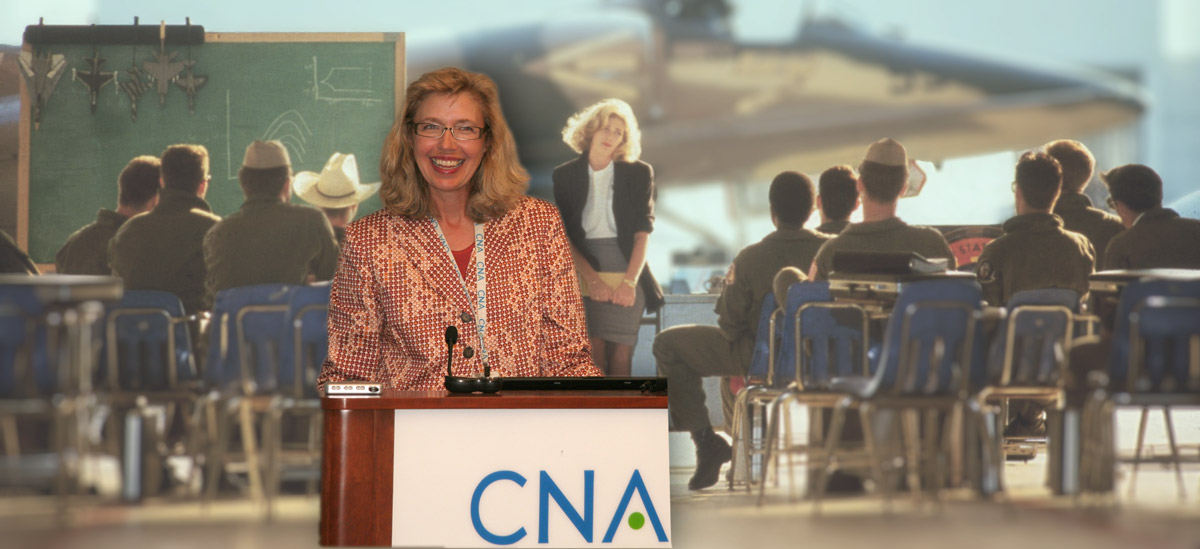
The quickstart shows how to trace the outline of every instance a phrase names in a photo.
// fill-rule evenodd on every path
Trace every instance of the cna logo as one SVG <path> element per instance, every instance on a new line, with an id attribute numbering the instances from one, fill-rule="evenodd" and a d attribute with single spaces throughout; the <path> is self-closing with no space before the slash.
<path id="1" fill-rule="evenodd" d="M 549 520 L 552 500 L 587 543 L 593 543 L 595 530 L 595 470 L 584 470 L 584 493 L 581 513 L 575 503 L 571 502 L 546 471 L 539 471 L 538 486 L 538 544 L 550 543 Z M 612 543 L 618 529 L 624 523 L 633 530 L 640 530 L 649 522 L 659 542 L 668 542 L 666 533 L 639 470 L 635 469 L 627 483 L 619 502 L 607 523 L 601 543 Z M 490 531 L 484 526 L 480 512 L 480 504 L 485 492 L 497 482 L 511 482 L 524 489 L 528 479 L 518 473 L 507 469 L 488 474 L 480 481 L 473 492 L 470 509 L 472 523 L 478 535 L 486 541 L 498 545 L 512 545 L 526 537 L 527 531 L 523 526 L 510 533 L 498 533 Z M 635 494 L 639 497 L 646 514 L 635 512 L 625 517 L 628 506 Z"/>

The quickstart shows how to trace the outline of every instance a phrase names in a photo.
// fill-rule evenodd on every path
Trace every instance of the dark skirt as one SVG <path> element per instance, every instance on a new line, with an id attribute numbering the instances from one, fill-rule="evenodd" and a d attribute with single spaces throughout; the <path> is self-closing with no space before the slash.
<path id="1" fill-rule="evenodd" d="M 640 285 L 636 289 L 636 298 L 632 307 L 624 307 L 613 303 L 599 302 L 586 298 L 584 300 L 589 337 L 602 339 L 610 342 L 632 346 L 636 344 L 642 315 L 645 308 L 645 297 Z M 629 263 L 622 253 L 615 238 L 602 238 L 585 240 L 588 250 L 598 262 L 598 273 L 625 273 Z"/>

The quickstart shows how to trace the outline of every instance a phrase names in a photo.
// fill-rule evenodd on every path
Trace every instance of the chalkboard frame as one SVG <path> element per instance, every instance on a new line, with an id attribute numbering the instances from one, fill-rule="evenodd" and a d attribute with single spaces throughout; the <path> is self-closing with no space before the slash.
<path id="1" fill-rule="evenodd" d="M 403 33 L 237 33 L 209 32 L 205 35 L 205 44 L 315 43 L 392 43 L 394 59 L 392 91 L 392 119 L 396 116 L 403 107 L 406 80 L 406 47 Z M 20 111 L 18 127 L 19 141 L 18 156 L 16 240 L 21 249 L 29 251 L 31 234 L 30 187 L 31 162 L 34 153 L 31 148 L 33 126 L 31 100 L 27 87 L 23 83 L 20 87 Z M 378 180 L 377 166 L 359 163 L 360 176 L 366 182 Z M 52 256 L 48 262 L 44 257 L 34 257 L 42 273 L 54 271 Z M 155 105 L 157 97 L 151 89 L 142 98 L 138 104 Z M 71 85 L 71 75 L 67 74 L 60 79 L 58 86 Z M 94 220 L 90 218 L 79 220 L 78 227 L 72 227 L 72 231 Z M 33 47 L 27 43 L 22 46 L 22 52 L 33 52 Z M 100 204 L 96 207 L 116 208 L 115 200 L 110 204 Z M 177 88 L 172 93 L 183 95 Z M 105 70 L 119 70 L 106 66 Z"/>

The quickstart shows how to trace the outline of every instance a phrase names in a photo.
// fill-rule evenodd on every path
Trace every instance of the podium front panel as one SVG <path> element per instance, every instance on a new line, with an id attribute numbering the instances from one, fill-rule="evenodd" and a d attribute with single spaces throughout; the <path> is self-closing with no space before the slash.
<path id="1" fill-rule="evenodd" d="M 669 464 L 666 410 L 644 409 L 498 409 L 482 413 L 477 410 L 396 410 L 393 487 L 392 546 L 492 547 L 499 544 L 515 547 L 670 547 Z"/>
<path id="2" fill-rule="evenodd" d="M 406 392 L 387 390 L 377 397 L 324 397 L 325 431 L 321 503 L 320 543 L 325 546 L 413 546 L 492 547 L 497 545 L 555 547 L 667 547 L 671 545 L 667 395 L 634 391 L 521 391 L 491 395 L 454 395 L 443 392 Z"/>

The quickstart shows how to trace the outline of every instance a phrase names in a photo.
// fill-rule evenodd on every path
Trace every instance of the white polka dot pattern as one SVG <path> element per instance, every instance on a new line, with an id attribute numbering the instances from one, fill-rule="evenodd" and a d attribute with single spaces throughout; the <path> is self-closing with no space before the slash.
<path id="1" fill-rule="evenodd" d="M 430 220 L 405 218 L 381 210 L 350 224 L 332 287 L 328 321 L 329 353 L 317 383 L 353 380 L 373 381 L 400 390 L 441 390 L 446 369 L 445 327 L 455 325 L 459 332 L 459 344 L 455 347 L 454 374 L 462 377 L 483 371 L 478 352 L 468 360 L 461 355 L 465 345 L 480 349 L 474 321 L 464 321 L 461 313 L 473 311 L 458 270 L 442 247 Z M 547 202 L 527 197 L 506 215 L 485 227 L 488 304 L 487 346 L 493 376 L 601 376 L 591 360 L 584 312 L 565 233 L 558 211 Z M 467 273 L 475 272 L 474 256 Z"/>

